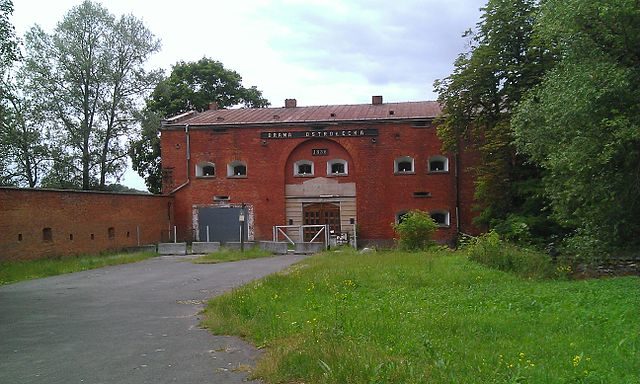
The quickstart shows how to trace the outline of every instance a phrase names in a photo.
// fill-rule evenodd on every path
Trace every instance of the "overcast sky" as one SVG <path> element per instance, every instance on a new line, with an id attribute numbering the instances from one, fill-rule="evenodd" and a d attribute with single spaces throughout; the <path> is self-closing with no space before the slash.
<path id="1" fill-rule="evenodd" d="M 274 107 L 284 106 L 284 98 L 297 98 L 299 106 L 336 104 L 369 103 L 372 95 L 383 95 L 385 102 L 434 100 L 433 81 L 450 75 L 456 55 L 468 49 L 468 42 L 460 36 L 479 21 L 480 10 L 487 0 L 234 0 L 183 0 L 179 1 L 101 0 L 102 4 L 114 15 L 130 13 L 143 20 L 145 24 L 162 42 L 162 49 L 149 63 L 150 67 L 164 69 L 166 74 L 177 61 L 195 61 L 205 56 L 222 62 L 226 68 L 237 71 L 242 77 L 244 86 L 257 86 Z M 19 36 L 36 23 L 50 33 L 67 12 L 82 0 L 14 0 L 13 22 Z M 145 184 L 128 172 L 124 181 L 126 185 L 142 189 Z"/>

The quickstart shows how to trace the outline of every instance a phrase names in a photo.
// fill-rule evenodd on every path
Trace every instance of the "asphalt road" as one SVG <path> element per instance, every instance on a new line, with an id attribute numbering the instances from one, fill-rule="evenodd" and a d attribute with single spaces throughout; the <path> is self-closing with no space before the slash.
<path id="1" fill-rule="evenodd" d="M 42 383 L 136 383 L 245 383 L 247 374 L 241 365 L 252 365 L 259 352 L 237 338 L 211 335 L 208 331 L 199 328 L 199 314 L 206 299 L 254 279 L 276 272 L 299 260 L 303 256 L 281 256 L 222 264 L 196 265 L 177 257 L 159 257 L 135 264 L 117 266 L 24 282 L 0 287 L 0 384 Z"/>

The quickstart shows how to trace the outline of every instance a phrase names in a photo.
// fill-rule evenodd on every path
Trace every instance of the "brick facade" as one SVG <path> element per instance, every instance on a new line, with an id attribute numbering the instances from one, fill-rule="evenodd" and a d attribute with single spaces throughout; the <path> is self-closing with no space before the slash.
<path id="1" fill-rule="evenodd" d="M 32 259 L 79 254 L 95 254 L 104 251 L 157 243 L 161 240 L 162 232 L 167 233 L 171 225 L 173 217 L 173 197 L 114 193 L 4 188 L 0 189 L 0 260 Z"/>
<path id="2" fill-rule="evenodd" d="M 476 229 L 472 225 L 473 180 L 467 169 L 472 157 L 462 153 L 459 157 L 442 151 L 433 121 L 440 108 L 434 102 L 385 104 L 375 98 L 373 105 L 306 107 L 297 107 L 294 99 L 287 107 L 255 110 L 212 110 L 199 114 L 187 115 L 165 122 L 161 131 L 162 161 L 164 172 L 164 192 L 175 195 L 176 224 L 182 236 L 188 239 L 194 232 L 196 217 L 194 207 L 215 206 L 220 197 L 228 197 L 224 204 L 246 204 L 251 208 L 252 235 L 255 240 L 271 240 L 273 225 L 303 224 L 306 206 L 321 203 L 329 203 L 340 207 L 341 230 L 349 232 L 351 223 L 357 223 L 359 243 L 391 244 L 394 235 L 391 225 L 401 213 L 414 209 L 440 213 L 445 222 L 439 229 L 436 238 L 444 243 L 456 238 L 457 231 L 475 233 Z M 228 176 L 228 164 L 246 164 L 246 176 Z M 345 160 L 347 168 L 345 174 L 331 174 L 330 163 L 336 160 Z M 296 165 L 303 162 L 313 166 L 313 174 L 296 174 Z M 445 170 L 430 169 L 430 161 L 444 161 Z M 411 162 L 410 171 L 398 171 L 398 162 Z M 201 175 L 204 166 L 215 167 L 215 175 Z"/>

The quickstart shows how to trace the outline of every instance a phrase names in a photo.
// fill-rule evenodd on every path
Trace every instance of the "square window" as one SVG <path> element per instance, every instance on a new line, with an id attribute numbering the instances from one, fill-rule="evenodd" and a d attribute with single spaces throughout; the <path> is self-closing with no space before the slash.
<path id="1" fill-rule="evenodd" d="M 438 155 L 439 156 L 434 156 L 429 159 L 429 172 L 435 173 L 442 172 L 448 172 L 448 160 L 446 157 Z"/>
<path id="2" fill-rule="evenodd" d="M 294 176 L 313 176 L 314 172 L 314 165 L 312 161 L 306 160 L 299 160 L 294 163 Z"/>
<path id="3" fill-rule="evenodd" d="M 311 165 L 309 164 L 300 164 L 298 167 L 298 174 L 311 174 Z"/>
<path id="4" fill-rule="evenodd" d="M 414 174 L 414 159 L 408 156 L 404 156 L 395 159 L 394 164 L 394 173 L 399 174 Z"/>
<path id="5" fill-rule="evenodd" d="M 241 161 L 234 161 L 230 163 L 229 163 L 227 167 L 227 176 L 231 178 L 245 178 L 247 175 L 247 166 L 245 162 Z"/>
<path id="6" fill-rule="evenodd" d="M 446 227 L 450 225 L 450 219 L 449 212 L 445 211 L 434 211 L 436 212 L 431 212 L 430 215 L 433 221 L 440 227 Z"/>
<path id="7" fill-rule="evenodd" d="M 412 170 L 412 165 L 410 161 L 403 161 L 398 163 L 398 172 L 411 172 Z"/>
<path id="8" fill-rule="evenodd" d="M 340 159 L 332 159 L 327 164 L 327 175 L 339 176 L 343 176 L 348 174 L 348 165 L 347 161 Z"/>

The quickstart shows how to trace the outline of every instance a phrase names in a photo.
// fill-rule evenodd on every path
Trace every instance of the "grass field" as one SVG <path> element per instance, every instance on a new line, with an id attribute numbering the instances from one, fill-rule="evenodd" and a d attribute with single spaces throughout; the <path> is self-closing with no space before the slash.
<path id="1" fill-rule="evenodd" d="M 75 272 L 103 267 L 107 266 L 137 262 L 150 258 L 157 255 L 155 252 L 140 252 L 134 253 L 111 254 L 92 256 L 77 256 L 51 259 L 47 259 L 24 261 L 14 261 L 0 262 L 0 285 L 26 280 Z"/>
<path id="2" fill-rule="evenodd" d="M 199 264 L 209 264 L 227 262 L 258 258 L 273 256 L 273 253 L 261 249 L 257 247 L 249 248 L 242 252 L 238 250 L 233 250 L 225 248 L 221 248 L 218 252 L 211 253 L 193 260 L 194 263 Z"/>
<path id="3" fill-rule="evenodd" d="M 481 266 L 454 252 L 413 253 L 383 252 L 361 255 L 347 250 L 322 254 L 306 260 L 283 273 L 271 276 L 212 300 L 206 308 L 204 325 L 215 333 L 241 335 L 266 350 L 253 374 L 271 383 L 640 383 L 640 279 L 636 277 L 576 281 L 528 280 Z"/>

